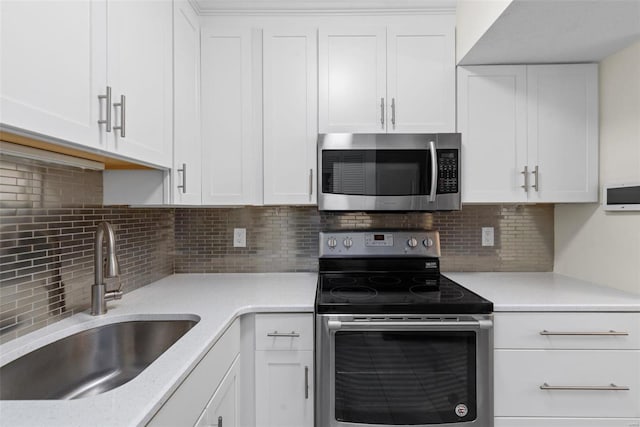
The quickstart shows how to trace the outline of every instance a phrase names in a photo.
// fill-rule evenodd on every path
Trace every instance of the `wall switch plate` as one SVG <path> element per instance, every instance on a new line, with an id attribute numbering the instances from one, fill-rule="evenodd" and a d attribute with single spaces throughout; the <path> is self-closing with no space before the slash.
<path id="1" fill-rule="evenodd" d="M 234 228 L 233 245 L 235 247 L 246 247 L 246 229 L 244 228 Z"/>
<path id="2" fill-rule="evenodd" d="M 492 227 L 482 227 L 482 246 L 494 246 L 494 228 Z"/>

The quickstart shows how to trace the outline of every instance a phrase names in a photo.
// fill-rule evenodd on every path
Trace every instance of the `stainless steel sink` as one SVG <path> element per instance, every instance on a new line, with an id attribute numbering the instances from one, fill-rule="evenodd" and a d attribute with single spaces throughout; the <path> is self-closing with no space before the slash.
<path id="1" fill-rule="evenodd" d="M 197 320 L 151 320 L 114 323 L 86 330 L 51 343 L 0 367 L 0 400 L 41 400 L 76 399 L 99 394 L 115 388 L 133 379 L 197 323 Z"/>

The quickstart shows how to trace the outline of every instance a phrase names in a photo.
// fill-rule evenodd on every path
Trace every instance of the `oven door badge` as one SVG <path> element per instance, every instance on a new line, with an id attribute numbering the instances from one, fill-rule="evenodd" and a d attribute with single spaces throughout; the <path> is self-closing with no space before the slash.
<path id="1" fill-rule="evenodd" d="M 456 415 L 461 418 L 466 416 L 468 413 L 468 409 L 466 405 L 462 403 L 461 403 L 457 405 L 456 404 L 455 411 Z"/>

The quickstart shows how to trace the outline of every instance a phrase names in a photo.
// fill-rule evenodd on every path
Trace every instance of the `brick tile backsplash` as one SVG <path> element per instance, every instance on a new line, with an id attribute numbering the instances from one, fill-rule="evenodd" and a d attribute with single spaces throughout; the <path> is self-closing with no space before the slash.
<path id="1" fill-rule="evenodd" d="M 445 271 L 553 271 L 553 205 L 468 205 L 460 211 L 428 213 L 319 213 L 316 207 L 255 207 L 215 209 L 175 209 L 175 273 L 203 272 L 317 271 L 318 235 L 319 230 L 382 229 L 415 229 L 438 230 L 441 236 L 441 268 Z M 233 248 L 233 228 L 247 228 L 247 248 Z M 486 248 L 481 245 L 481 227 L 495 227 L 495 246 Z"/>
<path id="2" fill-rule="evenodd" d="M 173 273 L 173 209 L 133 209 L 125 207 L 102 207 L 102 173 L 70 167 L 46 165 L 38 162 L 1 156 L 0 164 L 0 343 L 12 339 L 87 309 L 90 302 L 90 288 L 94 281 L 94 233 L 98 222 L 107 221 L 114 226 L 120 270 L 119 284 L 115 278 L 107 280 L 110 289 L 122 285 L 125 293 Z"/>
<path id="3" fill-rule="evenodd" d="M 441 266 L 444 271 L 553 271 L 553 205 L 465 205 L 461 211 L 428 213 L 319 213 L 315 206 L 282 206 L 227 208 L 132 208 L 121 206 L 102 206 L 102 172 L 54 165 L 2 155 L 0 159 L 0 342 L 7 341 L 89 308 L 90 288 L 93 283 L 93 240 L 96 224 L 106 220 L 114 225 L 121 271 L 120 281 L 126 293 L 173 273 L 305 271 L 317 271 L 318 235 L 319 230 L 356 229 L 423 229 L 440 231 L 442 250 Z M 247 228 L 247 248 L 233 248 L 233 228 Z M 495 228 L 495 246 L 486 248 L 481 245 L 481 226 Z M 119 286 L 111 278 L 107 283 L 111 288 Z"/>

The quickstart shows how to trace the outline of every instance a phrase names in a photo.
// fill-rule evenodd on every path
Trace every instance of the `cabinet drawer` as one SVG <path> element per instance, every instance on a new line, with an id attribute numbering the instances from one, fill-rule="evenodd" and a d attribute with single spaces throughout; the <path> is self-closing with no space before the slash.
<path id="1" fill-rule="evenodd" d="M 640 427 L 640 419 L 620 418 L 592 418 L 588 419 L 584 418 L 528 418 L 496 417 L 494 427 Z"/>
<path id="2" fill-rule="evenodd" d="M 611 350 L 494 350 L 495 378 L 494 386 L 495 394 L 495 416 L 514 417 L 640 417 L 640 351 L 632 350 L 619 351 Z M 542 390 L 541 386 L 546 385 L 553 387 L 606 387 L 612 385 L 628 387 L 628 390 Z"/>
<path id="3" fill-rule="evenodd" d="M 520 349 L 640 349 L 640 313 L 495 313 L 494 318 L 494 347 L 506 349 Z"/>
<path id="4" fill-rule="evenodd" d="M 313 350 L 313 315 L 310 313 L 284 313 L 282 314 L 256 314 L 255 342 L 256 350 Z"/>

